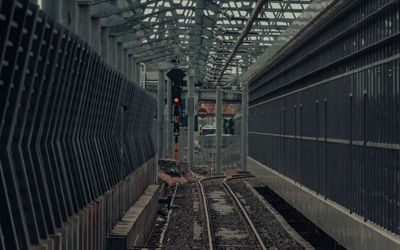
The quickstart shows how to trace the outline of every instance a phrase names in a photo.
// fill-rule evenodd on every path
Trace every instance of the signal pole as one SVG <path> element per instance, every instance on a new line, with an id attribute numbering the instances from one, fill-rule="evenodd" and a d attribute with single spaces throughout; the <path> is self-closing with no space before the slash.
<path id="1" fill-rule="evenodd" d="M 171 97 L 173 105 L 174 111 L 173 110 L 174 118 L 174 139 L 175 137 L 174 143 L 175 141 L 174 150 L 174 157 L 177 162 L 179 158 L 178 151 L 178 145 L 179 147 L 178 141 L 180 132 L 179 129 L 179 109 L 181 102 L 181 88 L 180 84 L 175 83 L 172 87 L 172 95 Z"/>
<path id="2" fill-rule="evenodd" d="M 178 147 L 179 125 L 179 109 L 181 102 L 181 84 L 183 80 L 183 79 L 186 75 L 182 70 L 178 69 L 171 69 L 167 74 L 168 77 L 173 83 L 171 90 L 171 97 L 173 105 L 174 123 L 174 136 L 175 140 L 174 151 L 174 157 L 177 162 L 179 158 L 178 151 Z"/>
<path id="3" fill-rule="evenodd" d="M 167 119 L 166 126 L 167 132 L 166 141 L 167 139 L 166 146 L 166 155 L 169 159 L 173 157 L 173 134 L 172 125 L 173 121 L 172 120 L 173 116 L 172 109 L 172 84 L 171 80 L 167 77 L 167 112 L 166 121 Z"/>
<path id="4" fill-rule="evenodd" d="M 191 169 L 194 165 L 194 159 L 193 161 L 194 155 L 194 72 L 190 72 L 188 79 L 187 85 L 188 87 L 188 100 L 187 98 L 188 104 L 188 156 L 188 173 L 190 176 L 191 170 Z"/>
<path id="5" fill-rule="evenodd" d="M 177 162 L 178 160 L 178 147 L 179 127 L 179 105 L 175 103 L 174 106 L 174 139 L 175 137 L 174 143 L 175 141 L 174 148 L 174 157 Z"/>

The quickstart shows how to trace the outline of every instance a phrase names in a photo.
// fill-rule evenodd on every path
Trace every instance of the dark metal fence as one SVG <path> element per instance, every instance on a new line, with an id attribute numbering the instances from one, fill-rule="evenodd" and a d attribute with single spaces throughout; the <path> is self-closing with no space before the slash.
<path id="1" fill-rule="evenodd" d="M 314 22 L 320 22 L 317 29 L 309 31 L 300 42 L 264 67 L 263 74 L 250 83 L 249 150 L 250 156 L 296 181 L 328 199 L 332 200 L 365 218 L 395 233 L 400 234 L 400 132 L 400 77 L 400 3 L 396 0 L 381 0 L 347 1 L 343 0 L 334 2 L 329 11 L 322 14 Z"/>
<path id="2" fill-rule="evenodd" d="M 237 165 L 240 161 L 240 135 L 233 135 L 223 134 L 222 139 L 222 148 L 221 150 L 222 166 L 225 167 Z M 216 170 L 216 134 L 211 134 L 213 135 L 198 136 L 198 155 L 197 153 L 198 159 L 198 165 L 206 165 L 211 166 Z"/>
<path id="3" fill-rule="evenodd" d="M 84 42 L 78 37 L 53 21 L 35 6 L 23 1 L 6 0 L 0 2 L 0 175 L 0 249 L 26 249 L 58 231 L 69 218 L 119 182 L 138 167 L 155 155 L 151 138 L 151 127 L 156 101 L 142 89 L 128 80 L 118 71 L 107 64 Z M 116 213 L 122 215 L 122 210 Z"/>

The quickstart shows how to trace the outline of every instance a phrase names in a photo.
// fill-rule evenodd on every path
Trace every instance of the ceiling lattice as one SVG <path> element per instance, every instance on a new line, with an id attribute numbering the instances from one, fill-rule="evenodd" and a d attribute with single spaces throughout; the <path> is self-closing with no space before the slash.
<path id="1" fill-rule="evenodd" d="M 118 40 L 124 42 L 124 47 L 130 50 L 138 61 L 146 63 L 153 63 L 167 60 L 178 59 L 182 67 L 189 66 L 196 71 L 196 80 L 203 82 L 205 87 L 213 86 L 213 82 L 219 73 L 237 38 L 241 32 L 257 1 L 195 0 L 165 0 L 159 1 L 149 0 L 126 0 L 114 5 L 103 1 L 93 1 L 92 4 L 96 6 L 91 13 L 93 17 L 109 18 L 109 33 L 116 36 Z M 256 57 L 268 48 L 272 43 L 301 13 L 309 4 L 311 0 L 272 0 L 267 2 L 247 37 L 239 49 L 227 72 L 236 72 L 236 63 L 240 72 L 244 70 L 255 61 Z"/>

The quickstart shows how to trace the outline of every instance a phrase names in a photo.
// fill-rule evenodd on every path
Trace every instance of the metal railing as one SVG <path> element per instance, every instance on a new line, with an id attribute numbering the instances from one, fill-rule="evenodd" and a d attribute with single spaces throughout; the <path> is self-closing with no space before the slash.
<path id="1" fill-rule="evenodd" d="M 222 135 L 222 147 L 221 152 L 222 162 L 222 166 L 227 166 L 240 165 L 240 135 Z M 197 165 L 204 165 L 213 166 L 216 170 L 215 166 L 216 162 L 216 135 L 209 135 L 207 136 L 198 136 L 198 142 L 197 157 L 198 161 Z"/>
<path id="2" fill-rule="evenodd" d="M 83 208 L 120 182 L 133 171 L 154 156 L 154 151 L 151 136 L 152 121 L 155 108 L 155 100 L 141 88 L 108 64 L 76 35 L 56 23 L 37 7 L 26 0 L 0 1 L 0 145 L 0 224 L 2 234 L 0 244 L 2 249 L 29 249 L 33 245 L 37 245 L 64 226 L 69 225 L 67 222 Z M 132 200 L 124 196 L 124 205 L 113 203 L 112 207 L 106 207 L 108 229 L 119 218 Z M 100 242 L 106 238 L 106 232 L 101 232 L 101 239 L 95 239 Z M 105 249 L 104 244 L 94 245 L 89 246 Z"/>
<path id="3" fill-rule="evenodd" d="M 328 20 L 318 29 L 312 31 L 292 49 L 269 63 L 262 76 L 250 82 L 249 137 L 249 155 L 255 159 L 306 186 L 328 199 L 334 201 L 353 212 L 395 233 L 400 234 L 400 220 L 399 164 L 400 140 L 398 131 L 399 125 L 399 85 L 400 45 L 398 41 L 400 33 L 400 24 L 398 18 L 400 10 L 400 1 L 385 0 L 381 1 L 367 0 L 363 1 L 338 1 L 318 19 Z"/>

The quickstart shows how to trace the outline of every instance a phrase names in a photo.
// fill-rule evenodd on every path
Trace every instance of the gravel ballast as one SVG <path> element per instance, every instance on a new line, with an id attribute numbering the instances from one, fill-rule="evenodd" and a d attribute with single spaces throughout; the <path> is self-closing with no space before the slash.
<path id="1" fill-rule="evenodd" d="M 161 204 L 161 212 L 156 221 L 156 225 L 153 229 L 153 234 L 148 242 L 147 246 L 160 246 L 159 243 L 160 236 L 163 235 L 162 244 L 162 249 L 205 249 L 208 245 L 207 234 L 205 230 L 204 213 L 199 193 L 198 187 L 196 183 L 186 183 L 177 187 L 176 193 L 171 210 L 169 221 L 167 219 L 168 210 L 166 204 Z M 251 186 L 253 178 L 245 178 L 247 179 L 229 180 L 228 184 L 241 201 L 268 250 L 287 249 L 312 249 L 312 247 L 291 228 L 277 213 Z M 233 205 L 231 198 L 225 192 L 221 184 L 222 178 L 221 179 L 207 180 L 203 182 L 211 212 L 212 226 L 215 234 L 217 249 L 255 249 L 253 245 L 254 241 L 253 236 L 249 236 L 246 228 L 241 217 Z M 173 194 L 174 188 L 171 188 L 169 194 Z M 163 227 L 166 231 L 163 233 Z"/>
<path id="2" fill-rule="evenodd" d="M 212 225 L 214 232 L 218 249 L 254 249 L 253 244 L 249 237 L 245 226 L 241 218 L 235 209 L 230 199 L 222 187 L 222 179 L 218 179 L 214 180 L 208 180 L 203 182 L 211 212 Z"/>
<path id="3" fill-rule="evenodd" d="M 202 249 L 201 227 L 197 189 L 195 183 L 186 183 L 178 186 L 172 209 L 172 211 L 168 225 L 165 232 L 162 244 L 162 249 Z M 158 216 L 158 218 L 166 219 L 166 216 Z M 152 242 L 156 241 L 152 236 Z"/>
<path id="4" fill-rule="evenodd" d="M 265 245 L 270 249 L 305 249 L 304 244 L 309 248 L 312 248 L 294 232 L 294 230 L 290 228 L 285 229 L 281 222 L 276 217 L 271 209 L 264 204 L 255 193 L 251 191 L 251 187 L 242 180 L 232 180 L 227 183 L 239 198 L 253 222 L 258 232 L 263 239 Z M 302 245 L 294 239 L 287 231 L 287 229 L 292 230 L 292 234 L 302 242 Z M 288 228 L 288 225 L 284 226 Z"/>

